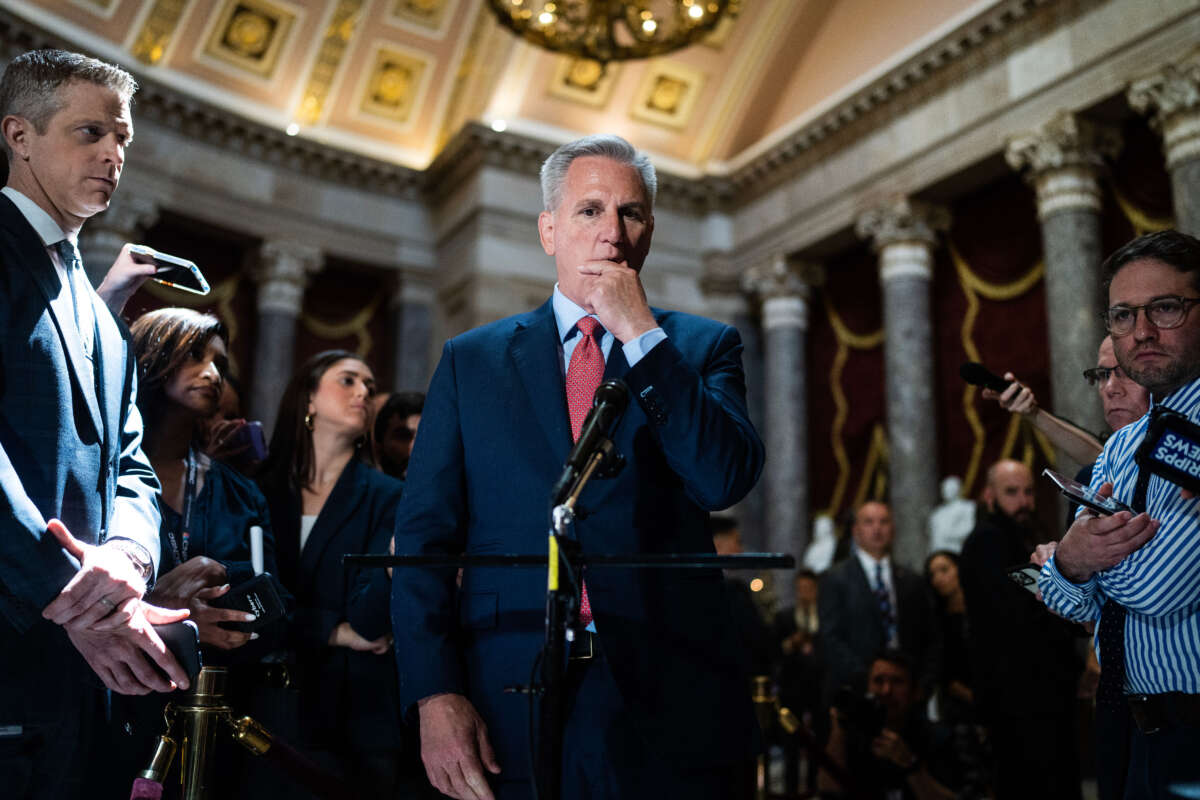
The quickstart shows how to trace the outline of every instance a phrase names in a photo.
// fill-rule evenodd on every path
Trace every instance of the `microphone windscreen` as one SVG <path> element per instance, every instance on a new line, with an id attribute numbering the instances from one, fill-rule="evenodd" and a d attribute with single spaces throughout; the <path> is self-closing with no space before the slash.
<path id="1" fill-rule="evenodd" d="M 611 379 L 603 382 L 596 389 L 593 399 L 593 407 L 606 403 L 614 407 L 616 411 L 623 412 L 628 405 L 630 393 L 628 387 L 621 379 Z"/>
<path id="2" fill-rule="evenodd" d="M 1008 388 L 1010 382 L 990 371 L 983 364 L 976 362 L 964 362 L 960 367 L 960 375 L 964 381 L 970 384 L 991 389 L 998 392 L 1002 392 Z"/>

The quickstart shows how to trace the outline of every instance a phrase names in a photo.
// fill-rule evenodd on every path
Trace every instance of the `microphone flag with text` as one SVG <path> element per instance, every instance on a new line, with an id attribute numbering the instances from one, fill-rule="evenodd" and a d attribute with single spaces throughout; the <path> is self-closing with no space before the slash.
<path id="1" fill-rule="evenodd" d="M 1200 427 L 1178 412 L 1160 405 L 1152 410 L 1146 435 L 1134 457 L 1140 467 L 1194 493 L 1200 493 Z"/>
<path id="2" fill-rule="evenodd" d="M 557 505 L 563 501 L 591 458 L 605 443 L 610 441 L 628 405 L 630 393 L 627 385 L 619 379 L 610 379 L 600 383 L 593 396 L 593 405 L 583 423 L 579 437 L 567 457 L 563 471 L 552 492 L 552 505 Z"/>

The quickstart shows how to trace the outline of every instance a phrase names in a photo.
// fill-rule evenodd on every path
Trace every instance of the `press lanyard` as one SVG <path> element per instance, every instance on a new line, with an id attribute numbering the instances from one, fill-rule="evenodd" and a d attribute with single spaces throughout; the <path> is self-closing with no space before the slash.
<path id="1" fill-rule="evenodd" d="M 168 538 L 177 564 L 183 564 L 188 557 L 191 515 L 196 492 L 198 465 L 198 460 L 193 449 L 189 447 L 186 463 L 186 474 L 182 513 L 174 531 L 169 531 Z"/>

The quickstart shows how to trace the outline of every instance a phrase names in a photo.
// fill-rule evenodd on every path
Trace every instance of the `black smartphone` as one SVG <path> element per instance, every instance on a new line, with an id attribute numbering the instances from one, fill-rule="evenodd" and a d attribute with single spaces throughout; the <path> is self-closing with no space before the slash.
<path id="1" fill-rule="evenodd" d="M 1133 511 L 1129 506 L 1114 498 L 1102 496 L 1088 486 L 1080 483 L 1046 467 L 1042 473 L 1055 483 L 1060 492 L 1075 502 L 1101 515 L 1110 515 L 1123 511 Z"/>
<path id="2" fill-rule="evenodd" d="M 194 683 L 201 669 L 201 659 L 199 645 L 199 634 L 197 625 L 192 620 L 184 620 L 180 622 L 152 626 L 163 642 L 187 675 L 189 680 Z M 166 679 L 166 674 L 157 664 L 151 661 L 152 666 Z"/>
<path id="3" fill-rule="evenodd" d="M 134 259 L 140 263 L 154 263 L 157 269 L 151 279 L 164 285 L 201 295 L 207 295 L 210 291 L 210 286 L 196 264 L 192 261 L 157 251 L 145 245 L 131 245 L 130 252 Z"/>
<path id="4" fill-rule="evenodd" d="M 1037 579 L 1040 574 L 1040 567 L 1032 563 L 1029 563 L 1009 568 L 1006 572 L 1009 578 L 1019 586 L 1032 594 L 1036 595 L 1038 591 Z"/>
<path id="5" fill-rule="evenodd" d="M 262 573 L 231 589 L 224 595 L 209 601 L 209 605 L 220 608 L 228 608 L 255 614 L 257 618 L 251 622 L 220 622 L 221 626 L 231 630 L 246 632 L 254 632 L 276 621 L 284 615 L 284 607 L 269 573 Z"/>

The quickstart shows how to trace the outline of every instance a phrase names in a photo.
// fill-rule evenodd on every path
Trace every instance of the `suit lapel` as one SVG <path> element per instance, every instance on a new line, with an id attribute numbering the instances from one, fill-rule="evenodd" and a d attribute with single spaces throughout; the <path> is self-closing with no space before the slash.
<path id="1" fill-rule="evenodd" d="M 571 441 L 571 436 L 566 404 L 565 384 L 559 353 L 558 333 L 551 304 L 549 301 L 519 323 L 509 341 L 509 351 L 534 413 L 532 415 L 538 422 L 556 458 L 565 460 Z"/>
<path id="2" fill-rule="evenodd" d="M 97 372 L 98 401 L 107 429 L 112 433 L 108 438 L 115 444 L 119 442 L 122 416 L 122 399 L 126 369 L 126 351 L 122 334 L 114 317 L 98 295 L 90 291 L 86 298 L 92 303 L 93 315 L 95 322 L 95 368 Z"/>
<path id="3" fill-rule="evenodd" d="M 14 234 L 21 258 L 34 282 L 45 297 L 47 312 L 57 331 L 77 386 L 87 406 L 97 434 L 102 436 L 104 427 L 91 368 L 83 353 L 73 318 L 63 321 L 54 306 L 54 301 L 63 290 L 63 285 L 41 239 L 9 198 L 0 195 L 3 201 L 0 205 L 3 220 Z"/>
<path id="4" fill-rule="evenodd" d="M 319 514 L 300 557 L 299 570 L 302 579 L 307 582 L 323 559 L 324 552 L 337 537 L 347 520 L 357 511 L 363 490 L 364 483 L 355 479 L 358 470 L 362 468 L 358 459 L 352 457 L 343 470 Z"/>

